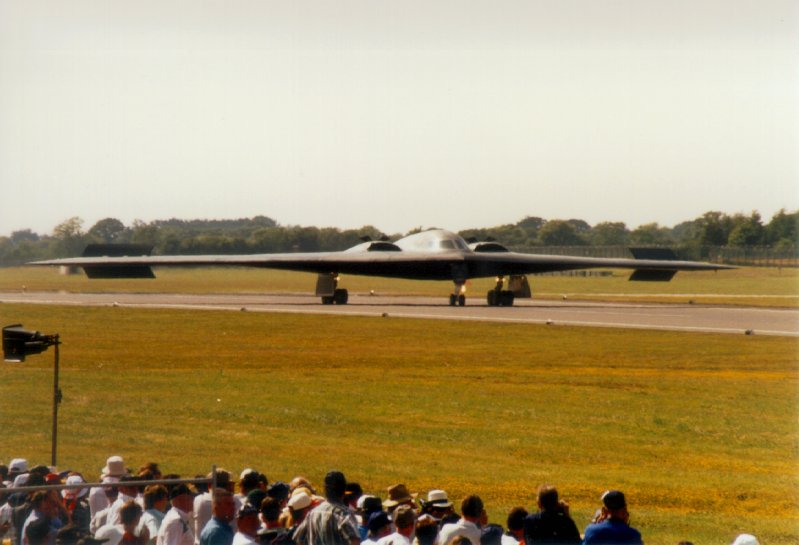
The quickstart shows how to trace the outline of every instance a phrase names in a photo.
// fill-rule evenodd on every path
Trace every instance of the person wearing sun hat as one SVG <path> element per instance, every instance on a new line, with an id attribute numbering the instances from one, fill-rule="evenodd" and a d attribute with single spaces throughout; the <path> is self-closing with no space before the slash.
<path id="1" fill-rule="evenodd" d="M 61 492 L 65 506 L 74 527 L 85 533 L 89 532 L 91 519 L 90 508 L 88 502 L 89 488 L 73 488 L 71 489 L 63 489 Z M 76 485 L 85 484 L 85 481 L 80 474 L 74 473 L 68 476 L 64 484 L 67 485 Z"/>
<path id="2" fill-rule="evenodd" d="M 411 494 L 405 484 L 397 484 L 388 488 L 388 498 L 383 501 L 383 506 L 390 515 L 399 505 L 408 505 L 414 508 L 414 502 L 418 494 Z"/>
<path id="3" fill-rule="evenodd" d="M 105 483 L 116 483 L 126 473 L 123 457 L 114 455 L 108 458 L 104 467 L 102 468 L 100 476 L 100 482 Z M 88 501 L 91 517 L 94 518 L 97 513 L 107 508 L 111 505 L 106 493 L 106 487 L 93 487 L 89 492 Z"/>

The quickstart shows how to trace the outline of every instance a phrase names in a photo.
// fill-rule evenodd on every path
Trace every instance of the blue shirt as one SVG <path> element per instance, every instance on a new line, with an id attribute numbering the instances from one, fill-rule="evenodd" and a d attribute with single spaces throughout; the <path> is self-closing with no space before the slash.
<path id="1" fill-rule="evenodd" d="M 230 525 L 226 522 L 213 517 L 205 526 L 202 531 L 200 537 L 200 545 L 232 545 L 234 537 L 234 532 Z"/>
<path id="2" fill-rule="evenodd" d="M 625 523 L 621 521 L 613 519 L 608 519 L 602 522 L 589 525 L 586 529 L 584 535 L 583 545 L 643 545 L 643 541 L 639 532 Z"/>

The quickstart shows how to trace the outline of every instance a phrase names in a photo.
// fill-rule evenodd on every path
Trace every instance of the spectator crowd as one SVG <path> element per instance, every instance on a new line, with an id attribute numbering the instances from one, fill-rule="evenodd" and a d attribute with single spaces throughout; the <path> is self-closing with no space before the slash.
<path id="1" fill-rule="evenodd" d="M 520 506 L 509 511 L 503 525 L 489 522 L 482 499 L 474 493 L 454 504 L 445 490 L 431 490 L 421 497 L 400 483 L 388 488 L 384 497 L 365 494 L 358 483 L 348 482 L 341 472 L 329 471 L 320 490 L 304 477 L 295 477 L 290 483 L 270 482 L 263 473 L 247 468 L 236 477 L 224 469 L 191 479 L 162 474 L 157 464 L 150 463 L 130 472 L 121 456 L 108 457 L 94 488 L 76 471 L 56 473 L 54 468 L 30 466 L 25 459 L 16 458 L 7 465 L 0 464 L 0 536 L 7 545 L 410 545 L 433 545 L 644 544 L 641 534 L 631 526 L 625 493 L 615 490 L 603 492 L 594 518 L 581 533 L 554 485 L 539 486 L 536 505 L 531 512 Z M 732 545 L 759 545 L 754 535 L 740 534 Z M 180 481 L 201 481 L 198 485 Z"/>

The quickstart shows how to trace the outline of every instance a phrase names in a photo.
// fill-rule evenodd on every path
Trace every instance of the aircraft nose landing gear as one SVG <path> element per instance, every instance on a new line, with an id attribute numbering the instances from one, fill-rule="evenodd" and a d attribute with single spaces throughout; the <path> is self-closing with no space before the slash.
<path id="1" fill-rule="evenodd" d="M 465 294 L 465 282 L 461 282 L 455 281 L 455 293 L 450 294 L 449 302 L 450 306 L 465 306 L 466 299 Z"/>

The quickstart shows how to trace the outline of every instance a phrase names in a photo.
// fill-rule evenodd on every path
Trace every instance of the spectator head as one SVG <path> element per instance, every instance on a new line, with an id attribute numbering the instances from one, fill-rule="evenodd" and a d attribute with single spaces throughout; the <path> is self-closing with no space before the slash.
<path id="1" fill-rule="evenodd" d="M 254 538 L 258 535 L 258 531 L 260 527 L 260 521 L 258 516 L 259 512 L 256 508 L 246 503 L 238 513 L 237 527 L 238 531 L 250 537 Z"/>
<path id="2" fill-rule="evenodd" d="M 279 481 L 274 483 L 268 487 L 267 492 L 268 496 L 274 498 L 283 504 L 289 499 L 290 489 L 289 485 L 283 482 Z"/>
<path id="3" fill-rule="evenodd" d="M 142 507 L 134 500 L 129 500 L 122 505 L 119 510 L 119 515 L 122 526 L 129 527 L 137 525 L 142 515 Z"/>
<path id="4" fill-rule="evenodd" d="M 356 507 L 357 501 L 363 494 L 362 488 L 359 483 L 355 482 L 348 482 L 345 487 L 344 502 L 352 507 Z"/>
<path id="5" fill-rule="evenodd" d="M 461 512 L 463 517 L 469 519 L 479 519 L 484 509 L 483 503 L 479 496 L 475 495 L 469 495 L 461 502 Z"/>
<path id="6" fill-rule="evenodd" d="M 281 504 L 277 499 L 269 497 L 265 497 L 260 506 L 260 512 L 265 523 L 269 523 L 273 524 L 278 522 L 282 511 Z"/>
<path id="7" fill-rule="evenodd" d="M 260 479 L 260 475 L 256 470 L 248 469 L 243 471 L 240 477 L 239 486 L 242 494 L 246 496 L 251 490 L 258 488 L 259 483 Z"/>
<path id="8" fill-rule="evenodd" d="M 181 483 L 174 486 L 170 492 L 170 499 L 173 507 L 175 507 L 186 513 L 193 513 L 193 493 L 189 487 L 185 484 Z"/>
<path id="9" fill-rule="evenodd" d="M 310 509 L 312 504 L 312 500 L 310 496 L 304 492 L 299 492 L 292 495 L 288 502 L 288 507 L 293 519 L 296 524 L 302 521 L 307 513 Z"/>
<path id="10" fill-rule="evenodd" d="M 86 496 L 88 493 L 88 488 L 74 488 L 72 489 L 63 489 L 61 493 L 64 499 L 68 501 L 73 501 Z M 64 485 L 76 485 L 85 484 L 85 481 L 81 475 L 77 474 L 72 474 L 66 478 Z M 78 538 L 75 538 L 76 543 Z"/>
<path id="11" fill-rule="evenodd" d="M 308 488 L 312 495 L 316 493 L 309 480 L 304 477 L 300 476 L 296 476 L 290 483 L 290 492 L 294 492 L 295 489 L 302 487 Z"/>
<path id="12" fill-rule="evenodd" d="M 411 494 L 405 484 L 397 484 L 388 488 L 388 498 L 383 503 L 383 507 L 390 511 L 394 510 L 400 505 L 413 505 L 417 494 Z"/>
<path id="13" fill-rule="evenodd" d="M 231 474 L 230 472 L 224 469 L 218 468 L 216 471 L 216 486 L 219 488 L 223 488 L 228 490 L 232 492 L 234 489 L 234 485 Z M 206 478 L 213 479 L 214 477 L 214 472 L 209 472 Z"/>
<path id="14" fill-rule="evenodd" d="M 262 502 L 268 497 L 267 492 L 259 488 L 256 488 L 248 493 L 246 497 L 246 503 L 252 506 L 257 510 L 261 509 Z"/>
<path id="15" fill-rule="evenodd" d="M 438 521 L 430 515 L 426 514 L 419 517 L 417 521 L 415 533 L 417 539 L 420 545 L 434 545 L 438 534 Z"/>
<path id="16" fill-rule="evenodd" d="M 391 526 L 391 521 L 385 512 L 379 511 L 381 512 L 375 512 L 370 515 L 368 522 L 368 535 L 376 540 L 379 538 L 389 534 Z"/>
<path id="17" fill-rule="evenodd" d="M 440 520 L 440 526 L 443 526 L 442 527 L 447 524 L 454 523 L 458 522 L 459 521 L 461 517 L 457 514 L 453 512 L 446 515 Z"/>
<path id="18" fill-rule="evenodd" d="M 107 486 L 103 488 L 106 497 L 109 501 L 109 503 L 113 503 L 117 499 L 119 492 L 118 488 L 114 486 Z M 105 477 L 100 481 L 105 484 L 106 484 L 119 482 L 119 478 L 115 477 Z"/>
<path id="19" fill-rule="evenodd" d="M 481 530 L 480 545 L 501 545 L 503 529 L 499 524 L 488 524 Z"/>
<path id="20" fill-rule="evenodd" d="M 347 483 L 344 474 L 339 471 L 330 471 L 325 477 L 324 484 L 325 490 L 325 494 L 328 500 L 332 500 L 341 501 L 345 493 Z"/>
<path id="21" fill-rule="evenodd" d="M 165 512 L 168 501 L 168 491 L 164 485 L 157 484 L 155 485 L 150 485 L 145 488 L 144 495 L 144 503 L 145 509 L 156 509 L 163 512 Z"/>
<path id="22" fill-rule="evenodd" d="M 465 536 L 457 536 L 454 540 L 450 541 L 451 545 L 472 545 L 472 543 L 469 537 Z"/>
<path id="23" fill-rule="evenodd" d="M 129 496 L 135 497 L 139 493 L 139 488 L 137 485 L 125 484 L 138 480 L 138 478 L 134 476 L 129 475 L 125 475 L 119 478 L 119 486 L 118 488 L 120 493 Z"/>
<path id="24" fill-rule="evenodd" d="M 158 480 L 162 477 L 162 473 L 157 462 L 149 462 L 141 467 L 139 470 L 139 475 L 146 473 L 150 474 L 154 480 Z"/>
<path id="25" fill-rule="evenodd" d="M 40 473 L 45 476 L 51 472 L 48 466 L 41 464 L 40 464 L 33 467 L 28 471 L 31 473 Z"/>
<path id="26" fill-rule="evenodd" d="M 236 513 L 236 505 L 232 492 L 222 488 L 218 488 L 213 491 L 213 505 L 212 509 L 215 518 L 222 520 L 229 523 L 235 519 Z"/>
<path id="27" fill-rule="evenodd" d="M 17 459 L 12 459 L 8 466 L 8 478 L 13 481 L 18 475 L 28 472 L 28 463 L 26 459 L 22 458 L 15 458 Z"/>
<path id="28" fill-rule="evenodd" d="M 537 501 L 539 508 L 543 511 L 555 512 L 558 508 L 559 500 L 559 495 L 556 487 L 552 485 L 546 484 L 539 487 L 537 495 Z"/>
<path id="29" fill-rule="evenodd" d="M 34 510 L 41 512 L 47 511 L 48 505 L 47 505 L 50 499 L 50 493 L 46 490 L 36 490 L 31 496 L 30 501 L 32 506 Z"/>
<path id="30" fill-rule="evenodd" d="M 374 512 L 382 511 L 382 503 L 379 497 L 368 495 L 362 495 L 359 499 L 356 505 L 358 511 L 364 521 L 368 521 L 370 515 Z"/>
<path id="31" fill-rule="evenodd" d="M 423 511 L 429 514 L 436 519 L 439 520 L 452 511 L 453 504 L 449 499 L 446 491 L 436 489 L 438 490 L 430 490 L 427 496 L 427 500 L 423 502 Z"/>
<path id="32" fill-rule="evenodd" d="M 101 479 L 105 477 L 121 477 L 127 473 L 124 466 L 124 461 L 122 457 L 118 456 L 112 456 L 107 459 L 105 467 L 101 471 Z"/>
<path id="33" fill-rule="evenodd" d="M 732 545 L 759 545 L 759 542 L 755 536 L 750 534 L 739 534 L 733 542 Z"/>
<path id="34" fill-rule="evenodd" d="M 629 518 L 629 514 L 627 510 L 626 498 L 622 492 L 615 490 L 605 491 L 601 497 L 603 504 L 603 511 L 608 514 L 609 518 L 613 519 L 620 520 L 626 523 Z"/>
<path id="35" fill-rule="evenodd" d="M 393 521 L 398 532 L 406 536 L 408 536 L 412 534 L 415 527 L 416 519 L 413 507 L 406 505 L 400 505 L 394 510 Z"/>
<path id="36" fill-rule="evenodd" d="M 524 521 L 529 513 L 524 507 L 519 506 L 511 509 L 508 515 L 506 523 L 509 531 L 515 535 L 522 535 L 520 534 L 524 529 Z"/>

